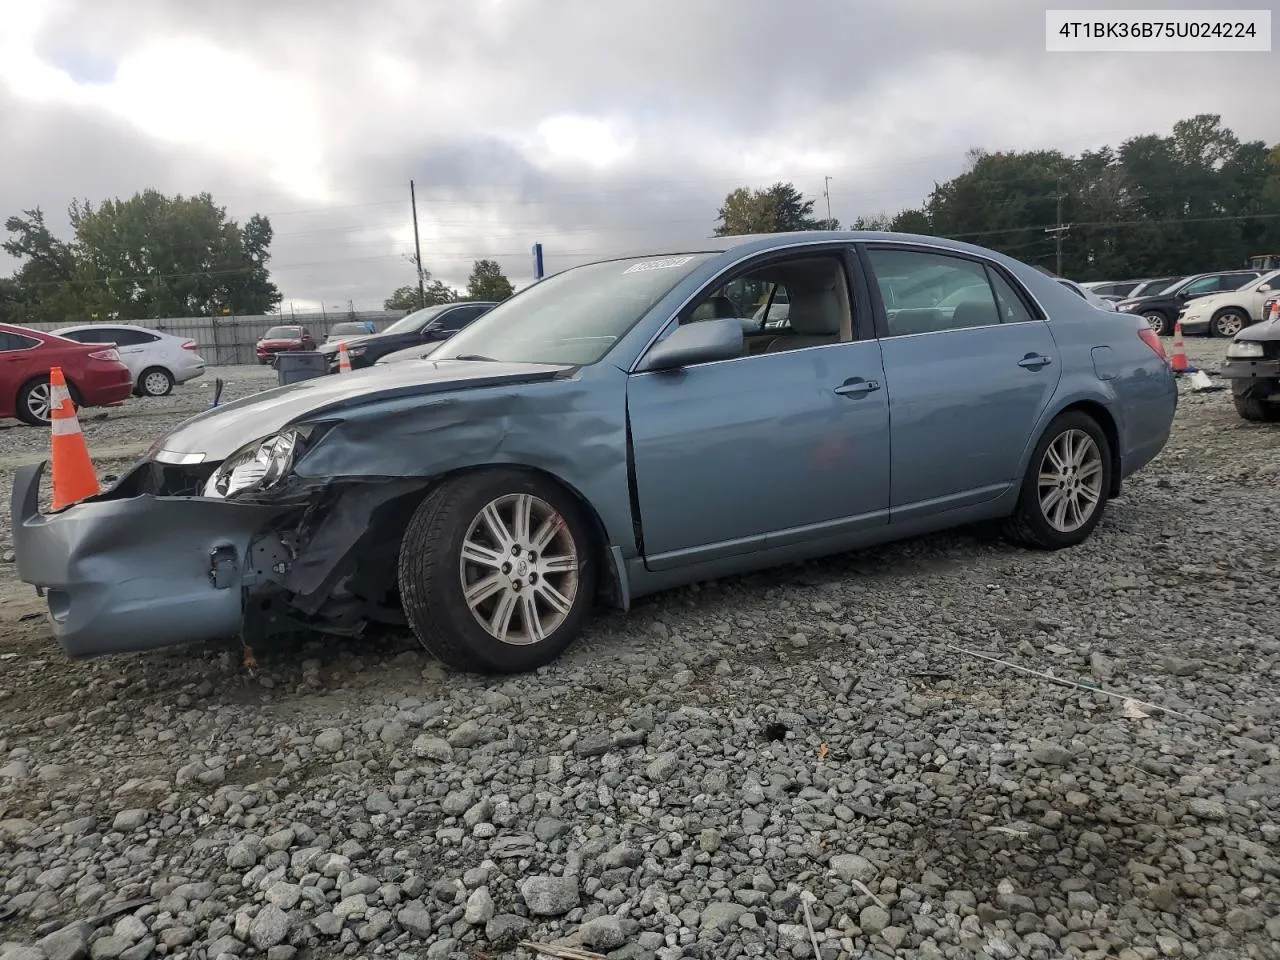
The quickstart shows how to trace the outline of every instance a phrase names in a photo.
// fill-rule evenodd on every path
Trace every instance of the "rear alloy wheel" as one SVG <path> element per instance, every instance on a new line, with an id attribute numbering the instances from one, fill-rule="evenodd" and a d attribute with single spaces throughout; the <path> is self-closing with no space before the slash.
<path id="1" fill-rule="evenodd" d="M 593 605 L 599 560 L 581 504 L 551 480 L 517 470 L 495 470 L 456 478 L 429 494 L 412 517 L 402 543 L 399 564 L 399 585 L 406 618 L 425 647 L 447 664 L 458 669 L 501 673 L 527 672 L 555 660 L 580 631 Z"/>
<path id="2" fill-rule="evenodd" d="M 1009 531 L 1014 539 L 1026 545 L 1042 549 L 1059 549 L 1076 545 L 1086 540 L 1101 518 L 1107 502 L 1111 479 L 1111 453 L 1105 435 L 1095 420 L 1083 412 L 1068 411 L 1055 418 L 1038 443 L 1031 458 L 1015 511 L 1009 522 Z"/>
<path id="3" fill-rule="evenodd" d="M 1242 312 L 1235 309 L 1227 309 L 1214 316 L 1210 325 L 1210 330 L 1213 335 L 1224 338 L 1232 338 L 1249 324 L 1248 317 Z"/>
<path id="4" fill-rule="evenodd" d="M 42 426 L 51 423 L 51 387 L 48 377 L 40 377 L 29 382 L 21 388 L 18 395 L 16 412 L 19 418 L 29 425 Z"/>
<path id="5" fill-rule="evenodd" d="M 154 367 L 145 370 L 139 378 L 139 389 L 142 395 L 153 397 L 167 396 L 172 390 L 174 385 L 174 378 L 166 369 Z"/>
<path id="6" fill-rule="evenodd" d="M 1173 323 L 1162 313 L 1158 311 L 1151 311 L 1143 314 L 1144 319 L 1148 322 L 1152 330 L 1161 336 L 1168 336 L 1173 334 Z"/>

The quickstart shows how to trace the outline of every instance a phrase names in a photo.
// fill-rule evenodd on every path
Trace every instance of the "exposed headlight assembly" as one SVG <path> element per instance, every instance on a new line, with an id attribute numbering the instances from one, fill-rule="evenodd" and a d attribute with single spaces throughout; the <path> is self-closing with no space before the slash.
<path id="1" fill-rule="evenodd" d="M 1261 342 L 1251 341 L 1233 341 L 1228 347 L 1226 354 L 1228 358 L 1243 359 L 1264 357 L 1264 347 Z"/>
<path id="2" fill-rule="evenodd" d="M 250 490 L 264 490 L 273 487 L 287 476 L 317 430 L 317 425 L 304 425 L 288 428 L 276 434 L 247 445 L 226 458 L 205 484 L 204 496 L 214 498 L 229 498 Z"/>

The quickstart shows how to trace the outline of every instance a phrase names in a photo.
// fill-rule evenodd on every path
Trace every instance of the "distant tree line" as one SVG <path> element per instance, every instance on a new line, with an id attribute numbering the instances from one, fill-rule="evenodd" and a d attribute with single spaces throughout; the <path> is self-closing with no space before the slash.
<path id="1" fill-rule="evenodd" d="M 1148 134 L 1131 137 L 1119 145 L 1069 156 L 1057 151 L 995 152 L 972 148 L 964 173 L 935 187 L 921 207 L 856 218 L 847 228 L 926 234 L 967 240 L 1057 272 L 1056 236 L 1045 230 L 1063 224 L 1061 274 L 1080 280 L 1121 279 L 1239 267 L 1256 254 L 1280 253 L 1280 146 L 1240 140 L 1213 114 L 1202 114 L 1176 123 L 1170 137 Z M 778 184 L 766 191 L 733 190 L 725 199 L 716 229 L 718 235 L 839 227 L 811 218 L 813 201 L 803 201 L 791 184 Z"/>
<path id="2" fill-rule="evenodd" d="M 432 306 L 461 301 L 501 302 L 514 294 L 515 290 L 509 280 L 503 273 L 499 263 L 491 259 L 480 259 L 473 262 L 473 269 L 468 281 L 466 293 L 462 294 L 437 279 L 432 279 L 428 271 L 423 271 L 424 282 L 422 296 L 417 285 L 408 285 L 397 288 L 384 302 L 384 310 L 416 310 L 423 306 Z"/>
<path id="3" fill-rule="evenodd" d="M 225 208 L 216 205 L 209 194 L 169 197 L 151 189 L 125 200 L 113 199 L 94 207 L 87 201 L 72 201 L 68 210 L 73 237 L 62 241 L 48 227 L 42 209 L 30 209 L 6 219 L 3 249 L 21 263 L 11 277 L 0 277 L 0 320 L 18 323 L 33 321 L 70 322 L 94 319 L 124 321 L 153 317 L 267 313 L 279 303 L 282 295 L 271 280 L 267 264 L 273 232 L 268 218 L 254 214 L 242 225 L 227 217 Z"/>

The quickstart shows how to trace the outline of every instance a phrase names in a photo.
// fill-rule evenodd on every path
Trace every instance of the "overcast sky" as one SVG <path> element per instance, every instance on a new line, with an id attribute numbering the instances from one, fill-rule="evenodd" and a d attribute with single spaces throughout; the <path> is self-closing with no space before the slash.
<path id="1" fill-rule="evenodd" d="M 594 257 L 707 236 L 724 195 L 733 187 L 791 180 L 825 212 L 823 177 L 829 174 L 832 214 L 842 220 L 919 204 L 933 185 L 961 171 L 967 147 L 1088 149 L 1141 133 L 1168 133 L 1175 120 L 1214 111 L 1244 139 L 1280 140 L 1280 118 L 1273 98 L 1280 54 L 1046 54 L 1044 5 L 1022 0 L 327 0 L 0 0 L 0 218 L 39 204 L 56 230 L 68 232 L 64 208 L 73 196 L 97 201 L 153 187 L 168 193 L 209 191 L 238 219 L 267 213 L 276 231 L 271 268 L 288 304 L 375 308 L 398 285 L 414 282 L 408 181 L 416 180 L 424 262 L 433 276 L 462 287 L 474 258 L 496 257 L 518 287 L 531 278 L 530 246 L 543 241 L 549 272 Z M 1126 4 L 1131 7 L 1212 6 L 1200 3 Z"/>

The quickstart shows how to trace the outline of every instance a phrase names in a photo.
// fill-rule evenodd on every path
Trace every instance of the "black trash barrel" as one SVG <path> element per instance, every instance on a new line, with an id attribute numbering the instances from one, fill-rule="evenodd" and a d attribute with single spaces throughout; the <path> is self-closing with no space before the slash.
<path id="1" fill-rule="evenodd" d="M 275 362 L 279 385 L 285 385 L 325 375 L 328 371 L 328 362 L 326 356 L 318 351 L 281 351 L 276 355 Z"/>

